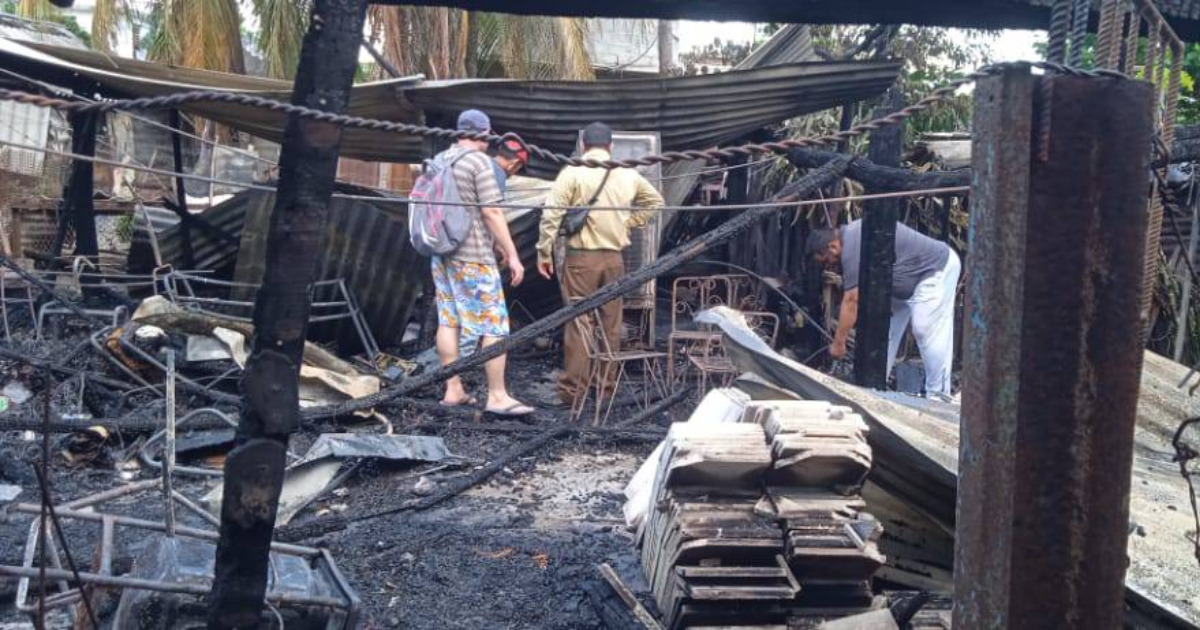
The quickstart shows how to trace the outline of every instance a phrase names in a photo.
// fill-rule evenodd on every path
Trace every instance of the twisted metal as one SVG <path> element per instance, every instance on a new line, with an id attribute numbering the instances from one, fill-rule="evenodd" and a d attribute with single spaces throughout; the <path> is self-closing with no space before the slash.
<path id="1" fill-rule="evenodd" d="M 1067 41 L 1071 20 L 1071 14 L 1072 0 L 1055 0 L 1052 10 L 1049 28 L 1047 51 L 1047 61 L 1062 63 L 1066 61 L 1066 53 Z"/>
<path id="2" fill-rule="evenodd" d="M 1070 0 L 1073 17 L 1071 26 L 1070 47 L 1069 56 L 1067 62 L 1077 66 L 1081 64 L 1083 60 L 1082 54 L 1087 33 L 1091 7 L 1091 0 Z"/>
<path id="3" fill-rule="evenodd" d="M 601 160 L 570 157 L 526 142 L 516 133 L 499 135 L 441 128 L 334 113 L 244 93 L 204 90 L 162 96 L 94 102 L 73 101 L 11 89 L 0 89 L 0 99 L 76 113 L 163 109 L 171 109 L 201 103 L 214 103 L 247 106 L 351 128 L 404 134 L 452 141 L 464 139 L 492 142 L 514 140 L 520 143 L 531 153 L 554 164 L 608 169 L 658 165 L 688 160 L 731 160 L 775 153 L 784 153 L 792 149 L 834 145 L 901 122 L 951 98 L 961 88 L 984 78 L 1019 69 L 1040 69 L 1047 72 L 1089 78 L 1129 79 L 1125 74 L 1108 69 L 1087 70 L 1052 61 L 1032 62 L 1021 61 L 989 65 L 935 90 L 917 102 L 891 114 L 855 125 L 845 130 L 825 135 L 790 139 L 780 141 L 703 150 L 673 151 L 626 160 Z"/>

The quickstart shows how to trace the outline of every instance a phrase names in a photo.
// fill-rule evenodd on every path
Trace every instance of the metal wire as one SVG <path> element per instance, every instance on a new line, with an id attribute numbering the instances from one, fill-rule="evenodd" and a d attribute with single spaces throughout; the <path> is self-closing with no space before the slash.
<path id="1" fill-rule="evenodd" d="M 202 90 L 162 96 L 83 103 L 18 90 L 0 89 L 0 99 L 71 112 L 102 112 L 175 108 L 202 103 L 215 103 L 247 106 L 351 128 L 390 132 L 444 140 L 471 140 L 491 142 L 516 140 L 532 154 L 556 164 L 612 169 L 665 164 L 686 160 L 727 160 L 788 151 L 792 149 L 836 144 L 900 122 L 953 97 L 959 89 L 980 79 L 1016 69 L 1035 69 L 1080 77 L 1128 79 L 1125 74 L 1112 70 L 1087 70 L 1052 61 L 1036 62 L 1009 62 L 987 66 L 937 89 L 916 103 L 888 115 L 855 125 L 846 130 L 819 136 L 704 150 L 675 151 L 624 160 L 601 160 L 572 157 L 556 153 L 526 142 L 516 133 L 500 135 L 434 127 L 339 114 L 249 94 Z"/>

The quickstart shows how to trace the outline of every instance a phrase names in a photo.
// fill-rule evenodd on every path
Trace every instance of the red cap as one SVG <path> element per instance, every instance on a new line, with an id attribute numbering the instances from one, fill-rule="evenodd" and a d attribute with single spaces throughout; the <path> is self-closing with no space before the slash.
<path id="1" fill-rule="evenodd" d="M 502 146 L 506 151 L 508 153 L 512 155 L 522 163 L 527 165 L 529 162 L 529 152 L 521 143 L 516 140 L 511 139 L 503 142 Z"/>

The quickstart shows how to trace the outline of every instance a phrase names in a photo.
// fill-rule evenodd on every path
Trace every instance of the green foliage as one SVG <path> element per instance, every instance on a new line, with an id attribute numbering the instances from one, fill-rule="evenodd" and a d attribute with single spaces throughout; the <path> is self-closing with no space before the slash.
<path id="1" fill-rule="evenodd" d="M 29 19 L 39 19 L 59 24 L 78 37 L 86 45 L 91 46 L 91 35 L 81 27 L 75 18 L 59 11 L 44 0 L 39 3 L 33 3 L 35 11 L 31 13 L 27 8 L 23 8 L 23 4 L 15 0 L 6 0 L 0 4 L 0 12 L 25 17 Z"/>
<path id="2" fill-rule="evenodd" d="M 742 43 L 727 41 L 715 38 L 713 42 L 679 55 L 686 75 L 693 75 L 736 65 L 749 56 L 753 49 L 753 44 L 749 42 Z"/>

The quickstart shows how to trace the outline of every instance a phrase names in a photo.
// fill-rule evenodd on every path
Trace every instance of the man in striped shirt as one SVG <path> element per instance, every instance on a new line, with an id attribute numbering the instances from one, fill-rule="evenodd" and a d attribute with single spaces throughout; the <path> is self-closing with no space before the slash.
<path id="1" fill-rule="evenodd" d="M 437 303 L 439 325 L 436 337 L 437 352 L 443 366 L 458 360 L 460 347 L 473 348 L 480 344 L 486 347 L 500 341 L 509 335 L 509 319 L 496 252 L 500 252 L 503 265 L 510 271 L 512 286 L 519 285 L 524 278 L 524 270 L 501 208 L 492 206 L 503 201 L 503 194 L 493 170 L 492 160 L 486 153 L 487 141 L 463 139 L 450 148 L 453 172 L 460 196 L 473 218 L 466 238 L 452 254 L 431 258 Z M 506 355 L 502 355 L 485 363 L 488 391 L 485 409 L 489 412 L 506 416 L 523 416 L 534 412 L 532 408 L 516 400 L 508 393 L 505 382 Z M 466 392 L 460 378 L 448 379 L 442 405 L 453 406 L 477 404 L 477 400 Z M 490 121 L 484 112 L 468 109 L 459 116 L 458 129 L 480 133 L 490 133 Z"/>

